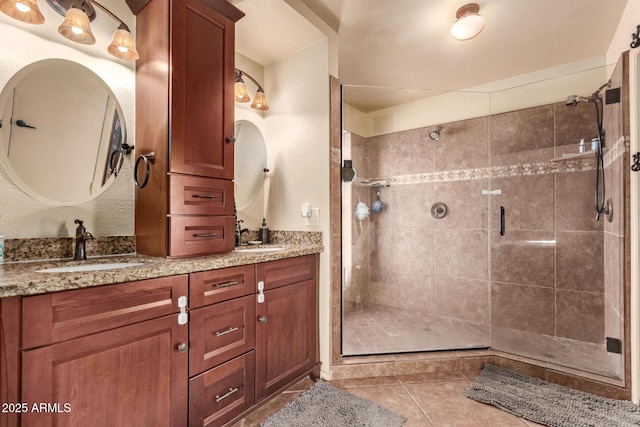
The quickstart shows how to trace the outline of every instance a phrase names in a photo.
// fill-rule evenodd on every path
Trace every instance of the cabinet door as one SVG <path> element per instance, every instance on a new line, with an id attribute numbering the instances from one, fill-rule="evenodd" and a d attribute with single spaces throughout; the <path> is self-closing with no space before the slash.
<path id="1" fill-rule="evenodd" d="M 177 348 L 182 343 L 187 343 L 188 325 L 178 325 L 176 314 L 24 352 L 22 356 L 23 369 L 22 402 L 43 403 L 49 406 L 38 407 L 42 412 L 34 411 L 32 406 L 22 417 L 22 426 L 90 426 L 94 427 L 129 426 L 187 426 L 187 377 L 188 353 Z"/>
<path id="2" fill-rule="evenodd" d="M 168 169 L 172 172 L 228 179 L 233 179 L 233 164 L 234 146 L 230 139 L 234 134 L 233 108 L 235 23 L 209 5 L 222 2 L 214 0 L 186 0 L 173 2 L 171 11 L 172 53 L 171 150 Z"/>
<path id="3" fill-rule="evenodd" d="M 256 329 L 256 401 L 263 399 L 314 366 L 316 362 L 316 294 L 315 279 L 277 288 L 264 292 L 264 303 L 256 303 L 257 324 Z"/>

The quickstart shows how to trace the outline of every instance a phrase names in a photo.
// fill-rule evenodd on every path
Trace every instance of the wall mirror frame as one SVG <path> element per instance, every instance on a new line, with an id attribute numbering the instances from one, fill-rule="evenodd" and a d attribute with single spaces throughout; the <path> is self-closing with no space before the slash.
<path id="1" fill-rule="evenodd" d="M 265 171 L 267 160 L 267 154 L 265 141 L 261 132 L 255 124 L 247 120 L 237 120 L 235 123 L 235 145 L 234 149 L 235 167 L 234 174 L 235 196 L 236 209 L 240 211 L 247 208 L 253 201 L 259 193 L 263 185 L 265 177 Z"/>
<path id="2" fill-rule="evenodd" d="M 123 112 L 114 93 L 97 74 L 80 64 L 65 59 L 45 59 L 28 65 L 17 72 L 7 83 L 0 94 L 0 161 L 18 187 L 31 196 L 47 205 L 68 206 L 88 202 L 101 194 L 112 184 L 122 166 L 124 154 L 128 154 L 130 147 L 126 143 L 127 138 Z"/>

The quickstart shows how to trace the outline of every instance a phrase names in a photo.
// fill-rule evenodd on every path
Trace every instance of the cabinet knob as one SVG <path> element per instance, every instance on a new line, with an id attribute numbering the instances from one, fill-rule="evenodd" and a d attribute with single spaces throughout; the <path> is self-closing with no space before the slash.
<path id="1" fill-rule="evenodd" d="M 188 347 L 187 343 L 181 343 L 177 345 L 177 347 L 178 351 L 182 353 L 187 351 Z"/>
<path id="2" fill-rule="evenodd" d="M 227 136 L 226 141 L 228 143 L 234 143 L 236 141 L 236 137 L 233 135 L 228 137 Z"/>
<path id="3" fill-rule="evenodd" d="M 267 317 L 265 316 L 259 316 L 258 319 L 259 322 L 262 323 L 266 323 L 267 321 Z"/>

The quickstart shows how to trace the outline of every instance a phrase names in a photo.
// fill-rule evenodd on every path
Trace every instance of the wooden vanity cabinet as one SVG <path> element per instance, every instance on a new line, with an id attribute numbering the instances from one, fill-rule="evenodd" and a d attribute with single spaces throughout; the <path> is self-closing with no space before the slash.
<path id="1" fill-rule="evenodd" d="M 188 326 L 178 324 L 178 297 L 187 296 L 188 280 L 186 275 L 99 287 L 22 298 L 22 343 L 21 356 L 22 370 L 21 401 L 39 405 L 35 411 L 33 407 L 21 415 L 21 426 L 108 426 L 121 425 L 186 426 L 188 352 Z"/>
<path id="2" fill-rule="evenodd" d="M 191 274 L 190 279 L 192 307 L 190 314 L 190 349 L 189 412 L 190 426 L 220 426 L 247 413 L 253 405 L 273 395 L 307 373 L 318 374 L 319 360 L 317 348 L 317 254 L 299 257 Z M 261 281 L 264 285 L 262 295 L 258 290 Z"/>
<path id="3" fill-rule="evenodd" d="M 256 281 L 264 283 L 264 302 L 256 301 L 257 324 L 256 329 L 256 401 L 260 401 L 276 392 L 306 372 L 310 372 L 319 367 L 317 320 L 317 255 L 308 255 L 299 257 L 258 264 L 256 270 Z"/>
<path id="4" fill-rule="evenodd" d="M 138 253 L 155 256 L 184 257 L 231 251 L 235 244 L 235 224 L 233 219 L 234 135 L 234 92 L 235 22 L 245 14 L 225 0 L 150 0 L 136 15 L 137 45 L 140 57 L 136 65 L 136 155 L 155 153 L 155 161 L 149 165 L 149 178 L 146 187 L 136 189 L 136 243 Z M 140 162 L 137 177 L 140 182 L 144 179 L 146 168 L 144 162 Z"/>

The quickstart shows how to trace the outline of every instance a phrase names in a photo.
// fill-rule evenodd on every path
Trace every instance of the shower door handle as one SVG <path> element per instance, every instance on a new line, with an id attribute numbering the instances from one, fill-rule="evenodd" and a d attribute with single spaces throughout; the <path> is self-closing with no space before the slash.
<path id="1" fill-rule="evenodd" d="M 500 235 L 503 236 L 504 236 L 505 232 L 505 209 L 502 205 L 500 208 Z"/>

